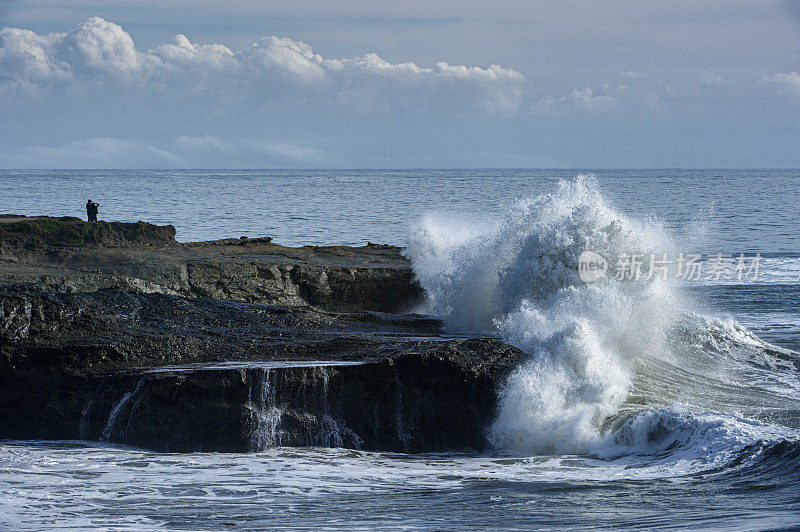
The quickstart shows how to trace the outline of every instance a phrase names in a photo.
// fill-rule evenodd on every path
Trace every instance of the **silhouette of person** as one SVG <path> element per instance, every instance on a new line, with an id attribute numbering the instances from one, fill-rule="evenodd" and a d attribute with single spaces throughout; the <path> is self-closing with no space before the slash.
<path id="1" fill-rule="evenodd" d="M 87 216 L 88 222 L 97 222 L 98 209 L 99 205 L 98 203 L 93 203 L 92 200 L 88 200 L 86 206 Z"/>

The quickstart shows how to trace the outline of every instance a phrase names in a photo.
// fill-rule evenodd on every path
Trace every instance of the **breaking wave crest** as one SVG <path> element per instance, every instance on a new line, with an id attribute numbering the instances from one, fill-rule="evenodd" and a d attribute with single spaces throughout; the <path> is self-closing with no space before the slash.
<path id="1" fill-rule="evenodd" d="M 498 412 L 489 437 L 499 451 L 528 454 L 584 454 L 600 458 L 667 453 L 706 460 L 727 459 L 743 449 L 761 443 L 797 442 L 799 402 L 798 354 L 768 344 L 731 319 L 720 319 L 695 313 L 690 299 L 676 284 L 655 275 L 651 280 L 616 280 L 609 276 L 587 284 L 578 276 L 578 257 L 586 249 L 608 258 L 627 254 L 674 253 L 677 247 L 656 219 L 622 215 L 606 201 L 592 175 L 581 175 L 572 181 L 562 181 L 553 194 L 517 200 L 503 215 L 481 222 L 445 220 L 428 215 L 413 232 L 408 251 L 417 277 L 429 295 L 426 311 L 441 317 L 447 330 L 495 335 L 531 355 L 510 377 L 500 393 Z"/>

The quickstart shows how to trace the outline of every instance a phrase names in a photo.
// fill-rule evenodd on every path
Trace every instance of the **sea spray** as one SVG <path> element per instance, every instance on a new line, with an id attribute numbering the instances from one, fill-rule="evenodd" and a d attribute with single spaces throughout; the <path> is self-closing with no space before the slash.
<path id="1" fill-rule="evenodd" d="M 414 266 L 415 274 L 427 291 L 429 298 L 427 311 L 442 317 L 447 327 L 458 331 L 485 332 L 495 329 L 496 320 L 517 309 L 524 299 L 548 306 L 548 299 L 557 299 L 564 288 L 584 286 L 578 275 L 578 256 L 587 249 L 607 258 L 623 253 L 644 253 L 674 249 L 659 226 L 628 220 L 605 203 L 593 175 L 582 175 L 572 182 L 560 181 L 557 193 L 518 200 L 500 217 L 486 220 L 441 220 L 429 214 L 411 235 L 407 254 Z"/>
<path id="2" fill-rule="evenodd" d="M 738 358 L 717 383 L 713 379 L 720 362 L 707 360 L 701 332 L 686 332 L 694 326 L 705 333 L 714 320 L 691 313 L 692 306 L 676 284 L 648 273 L 648 264 L 641 264 L 641 276 L 616 276 L 613 270 L 590 284 L 581 280 L 578 270 L 579 257 L 587 250 L 612 261 L 622 256 L 674 253 L 676 247 L 657 220 L 637 220 L 622 215 L 605 201 L 593 176 L 580 175 L 573 181 L 561 181 L 555 193 L 516 201 L 501 217 L 479 223 L 456 225 L 427 217 L 412 235 L 408 252 L 416 275 L 430 297 L 426 311 L 442 317 L 446 328 L 454 332 L 495 334 L 529 354 L 531 358 L 514 372 L 499 393 L 499 408 L 489 435 L 497 449 L 520 454 L 592 454 L 604 457 L 626 452 L 644 452 L 649 444 L 656 453 L 672 434 L 694 442 L 682 432 L 701 429 L 708 424 L 683 422 L 689 414 L 670 410 L 670 405 L 680 402 L 723 409 L 752 401 L 752 396 L 726 382 L 737 375 L 751 377 L 755 369 Z M 768 347 L 752 345 L 751 337 L 734 327 L 720 341 L 747 352 Z M 741 433 L 751 434 L 750 426 L 742 426 Z M 735 414 L 725 425 L 736 426 Z M 723 394 L 725 387 L 736 389 Z"/>

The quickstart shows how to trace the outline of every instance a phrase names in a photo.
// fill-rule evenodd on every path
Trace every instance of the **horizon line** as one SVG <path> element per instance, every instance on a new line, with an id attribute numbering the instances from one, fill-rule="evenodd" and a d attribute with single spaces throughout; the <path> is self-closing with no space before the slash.
<path id="1" fill-rule="evenodd" d="M 0 168 L 0 172 L 37 171 L 43 172 L 58 171 L 68 172 L 97 171 L 260 171 L 422 171 L 441 171 L 446 170 L 453 171 L 506 170 L 529 171 L 583 171 L 587 172 L 600 171 L 668 170 L 800 170 L 800 167 L 742 166 L 717 166 L 701 167 L 679 166 L 647 167 L 584 167 L 576 166 L 574 167 L 400 167 L 396 168 L 384 167 L 241 167 L 207 167 L 141 168 L 123 167 L 93 168 Z"/>

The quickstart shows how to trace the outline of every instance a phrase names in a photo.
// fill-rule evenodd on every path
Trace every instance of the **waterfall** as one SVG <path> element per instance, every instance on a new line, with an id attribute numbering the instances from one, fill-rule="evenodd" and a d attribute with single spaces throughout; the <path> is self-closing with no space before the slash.
<path id="1" fill-rule="evenodd" d="M 135 388 L 131 391 L 124 394 L 120 401 L 116 404 L 110 412 L 109 417 L 100 439 L 102 441 L 109 441 L 116 427 L 119 416 L 122 410 L 136 393 L 140 390 L 144 383 L 144 379 L 139 379 Z"/>
<path id="2" fill-rule="evenodd" d="M 251 451 L 259 451 L 280 446 L 361 447 L 363 440 L 348 427 L 342 416 L 341 387 L 331 390 L 331 371 L 327 366 L 262 368 L 247 371 L 248 391 L 248 435 Z"/>
<path id="3" fill-rule="evenodd" d="M 251 419 L 250 436 L 251 450 L 258 451 L 273 447 L 280 446 L 282 442 L 281 433 L 279 429 L 283 410 L 277 403 L 275 387 L 276 372 L 267 367 L 249 372 L 256 377 L 249 380 L 248 397 L 248 409 Z"/>
<path id="4" fill-rule="evenodd" d="M 90 438 L 89 423 L 90 412 L 94 404 L 94 398 L 91 398 L 83 409 L 79 423 L 79 432 L 80 438 L 86 440 Z"/>

